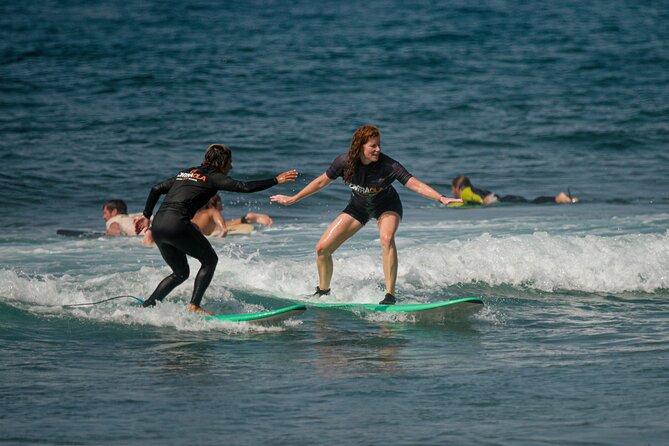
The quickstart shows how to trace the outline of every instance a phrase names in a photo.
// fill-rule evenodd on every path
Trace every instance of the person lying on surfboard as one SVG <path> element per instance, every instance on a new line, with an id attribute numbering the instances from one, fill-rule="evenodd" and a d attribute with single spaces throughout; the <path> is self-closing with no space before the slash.
<path id="1" fill-rule="evenodd" d="M 217 194 L 211 198 L 207 204 L 197 211 L 192 222 L 198 226 L 203 233 L 208 236 L 219 236 L 224 237 L 228 231 L 235 232 L 250 232 L 253 228 L 252 224 L 257 224 L 265 226 L 271 226 L 273 222 L 271 218 L 266 214 L 249 212 L 238 218 L 226 221 L 221 214 L 223 207 L 220 196 Z"/>
<path id="2" fill-rule="evenodd" d="M 529 203 L 533 204 L 554 203 L 560 204 L 577 203 L 580 199 L 573 197 L 569 194 L 562 192 L 554 196 L 542 196 L 529 200 L 524 197 L 516 195 L 509 195 L 501 196 L 485 190 L 474 187 L 467 176 L 461 175 L 453 179 L 451 184 L 452 188 L 452 194 L 456 197 L 462 199 L 463 204 L 478 204 L 486 206 L 497 202 L 512 203 Z"/>
<path id="3" fill-rule="evenodd" d="M 153 239 L 149 227 L 138 231 L 137 226 L 142 217 L 142 213 L 130 214 L 127 213 L 127 205 L 122 199 L 112 199 L 107 201 L 103 205 L 103 220 L 105 221 L 106 229 L 105 235 L 110 237 L 127 236 L 135 236 L 139 235 L 143 236 L 142 243 L 146 247 L 154 246 Z"/>
<path id="4" fill-rule="evenodd" d="M 137 220 L 143 215 L 140 213 L 128 215 L 126 203 L 120 199 L 112 199 L 106 201 L 103 205 L 103 219 L 105 222 L 106 230 L 105 235 L 110 236 L 129 236 L 144 235 L 142 234 L 138 234 L 135 226 Z"/>
<path id="5" fill-rule="evenodd" d="M 332 255 L 343 243 L 357 232 L 372 218 L 376 218 L 382 249 L 382 260 L 385 279 L 386 293 L 380 304 L 392 304 L 396 302 L 395 291 L 398 263 L 395 236 L 403 214 L 402 204 L 399 196 L 391 184 L 396 180 L 413 192 L 430 199 L 436 200 L 443 204 L 462 201 L 444 196 L 431 187 L 414 177 L 398 162 L 381 152 L 381 138 L 380 131 L 372 125 L 365 125 L 355 131 L 348 152 L 337 157 L 326 171 L 293 196 L 275 195 L 271 197 L 271 201 L 284 205 L 290 205 L 319 191 L 341 176 L 344 182 L 351 190 L 349 203 L 339 216 L 331 223 L 316 245 L 316 260 L 319 277 L 319 284 L 316 288 L 315 296 L 329 295 L 333 269 Z"/>
<path id="6" fill-rule="evenodd" d="M 217 194 L 197 212 L 192 221 L 207 236 L 216 236 L 225 237 L 229 231 L 233 233 L 246 234 L 251 232 L 254 224 L 269 226 L 274 222 L 268 214 L 248 212 L 240 218 L 225 221 L 221 214 L 222 206 L 221 197 Z M 137 232 L 137 221 L 142 218 L 142 213 L 128 214 L 126 202 L 118 198 L 105 201 L 103 205 L 103 218 L 106 228 L 105 235 L 113 237 L 120 236 L 132 236 L 143 235 L 142 244 L 146 246 L 154 246 L 154 242 L 149 228 Z"/>
<path id="7" fill-rule="evenodd" d="M 161 195 L 166 195 L 151 224 L 152 234 L 163 258 L 174 273 L 162 280 L 152 294 L 144 303 L 144 307 L 155 306 L 157 301 L 161 301 L 176 287 L 187 279 L 190 274 L 187 255 L 200 260 L 201 267 L 196 277 L 189 310 L 210 314 L 200 306 L 202 298 L 213 277 L 218 260 L 216 253 L 208 240 L 191 221 L 199 209 L 220 190 L 248 193 L 264 190 L 276 185 L 294 181 L 298 175 L 296 170 L 292 170 L 281 173 L 275 177 L 263 180 L 244 182 L 233 179 L 227 175 L 232 168 L 232 153 L 229 147 L 221 144 L 212 144 L 205 153 L 204 160 L 200 166 L 185 169 L 173 176 L 153 186 L 148 196 L 142 218 L 138 221 L 137 231 L 147 229 L 155 207 Z"/>
<path id="8" fill-rule="evenodd" d="M 216 194 L 201 208 L 196 213 L 191 222 L 195 224 L 205 236 L 220 237 L 222 238 L 229 234 L 250 234 L 253 230 L 253 224 L 257 224 L 267 226 L 271 226 L 273 222 L 270 216 L 266 214 L 249 212 L 238 218 L 226 221 L 221 213 L 223 208 L 220 196 Z M 142 242 L 145 246 L 153 246 L 154 244 L 151 229 L 147 229 Z"/>

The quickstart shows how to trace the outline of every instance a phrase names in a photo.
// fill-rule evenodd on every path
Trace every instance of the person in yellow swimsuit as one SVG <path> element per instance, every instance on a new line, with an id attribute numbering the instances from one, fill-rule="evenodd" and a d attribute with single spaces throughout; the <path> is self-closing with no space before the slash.
<path id="1" fill-rule="evenodd" d="M 462 204 L 473 205 L 483 205 L 485 206 L 499 202 L 510 203 L 529 203 L 534 204 L 553 203 L 562 204 L 577 203 L 579 199 L 571 196 L 565 192 L 561 192 L 554 196 L 542 196 L 529 200 L 524 197 L 516 195 L 507 195 L 501 196 L 487 190 L 477 188 L 472 185 L 468 177 L 464 175 L 460 175 L 453 179 L 451 184 L 454 197 L 462 199 Z"/>

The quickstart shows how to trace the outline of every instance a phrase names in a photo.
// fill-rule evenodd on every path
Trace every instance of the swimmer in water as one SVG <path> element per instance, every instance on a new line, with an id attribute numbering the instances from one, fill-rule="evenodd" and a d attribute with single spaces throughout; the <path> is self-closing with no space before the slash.
<path id="1" fill-rule="evenodd" d="M 509 195 L 501 196 L 485 190 L 474 187 L 467 176 L 461 175 L 453 179 L 451 184 L 452 188 L 452 193 L 456 198 L 461 198 L 464 204 L 478 204 L 486 206 L 499 202 L 506 203 L 527 203 L 534 204 L 555 203 L 560 204 L 577 203 L 579 199 L 563 192 L 553 196 L 542 196 L 529 200 L 524 197 L 516 195 Z"/>

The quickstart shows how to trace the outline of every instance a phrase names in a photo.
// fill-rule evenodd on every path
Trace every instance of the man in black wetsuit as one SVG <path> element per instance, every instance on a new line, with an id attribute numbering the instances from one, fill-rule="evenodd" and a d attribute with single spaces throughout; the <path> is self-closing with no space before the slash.
<path id="1" fill-rule="evenodd" d="M 402 217 L 402 205 L 398 194 L 391 184 L 396 180 L 412 191 L 427 198 L 436 200 L 444 204 L 462 201 L 448 198 L 414 177 L 397 161 L 381 153 L 380 131 L 369 124 L 358 129 L 353 136 L 349 151 L 337 157 L 327 171 L 314 180 L 294 196 L 276 195 L 271 197 L 271 201 L 286 205 L 290 205 L 324 188 L 339 176 L 343 177 L 344 182 L 351 190 L 351 195 L 348 205 L 326 230 L 316 246 L 319 283 L 315 295 L 326 295 L 330 293 L 330 283 L 333 273 L 332 255 L 344 242 L 358 231 L 373 217 L 377 220 L 382 248 L 383 266 L 386 288 L 386 294 L 380 304 L 392 304 L 396 303 L 395 292 L 395 285 L 397 274 L 397 254 L 394 237 Z"/>
<path id="2" fill-rule="evenodd" d="M 147 199 L 142 218 L 137 223 L 138 232 L 147 227 L 156 204 L 161 195 L 167 194 L 153 220 L 151 227 L 153 237 L 163 258 L 173 271 L 171 275 L 162 280 L 150 297 L 144 303 L 144 307 L 154 306 L 157 301 L 161 301 L 177 286 L 185 281 L 189 275 L 187 255 L 198 259 L 202 265 L 196 277 L 189 310 L 209 313 L 200 307 L 201 300 L 212 279 L 218 260 L 216 253 L 207 239 L 191 221 L 196 212 L 204 205 L 220 190 L 249 193 L 264 190 L 278 184 L 294 181 L 297 176 L 297 171 L 293 170 L 281 173 L 277 177 L 264 180 L 246 182 L 238 181 L 227 176 L 232 167 L 232 158 L 231 151 L 226 145 L 214 144 L 208 148 L 202 165 L 181 171 L 175 176 L 153 186 Z"/>

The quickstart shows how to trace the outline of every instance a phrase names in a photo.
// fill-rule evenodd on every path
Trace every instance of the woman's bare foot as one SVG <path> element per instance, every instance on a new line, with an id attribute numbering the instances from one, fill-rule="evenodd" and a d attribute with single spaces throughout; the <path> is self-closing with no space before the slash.
<path id="1" fill-rule="evenodd" d="M 200 313 L 208 315 L 213 315 L 213 313 L 206 310 L 199 306 L 195 305 L 191 303 L 190 305 L 189 303 L 188 309 L 189 311 L 194 312 Z"/>
<path id="2" fill-rule="evenodd" d="M 563 204 L 576 203 L 580 200 L 576 197 L 569 197 L 566 193 L 562 192 L 560 192 L 555 198 L 555 202 L 559 204 Z"/>

